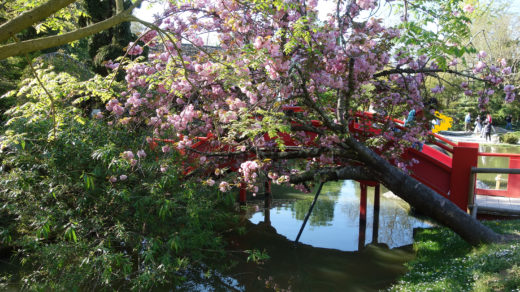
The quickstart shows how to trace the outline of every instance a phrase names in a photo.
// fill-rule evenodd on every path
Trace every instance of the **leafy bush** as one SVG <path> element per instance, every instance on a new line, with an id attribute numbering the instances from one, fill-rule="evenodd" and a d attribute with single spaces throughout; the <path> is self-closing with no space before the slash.
<path id="1" fill-rule="evenodd" d="M 174 286 L 182 282 L 186 271 L 209 259 L 220 259 L 224 254 L 220 231 L 228 227 L 234 218 L 230 213 L 234 200 L 231 194 L 223 195 L 213 188 L 191 181 L 184 181 L 181 174 L 182 166 L 178 156 L 151 150 L 146 142 L 147 133 L 138 128 L 130 132 L 118 125 L 110 126 L 105 122 L 82 117 L 70 95 L 93 85 L 79 83 L 75 78 L 65 73 L 49 74 L 45 83 L 56 98 L 56 114 L 59 126 L 54 137 L 52 120 L 49 116 L 49 101 L 35 82 L 25 82 L 25 88 L 16 94 L 24 102 L 9 110 L 8 129 L 0 139 L 0 245 L 16 248 L 15 256 L 23 265 L 20 275 L 24 288 L 40 290 L 140 290 L 165 285 Z M 131 162 L 123 152 L 142 150 L 148 155 L 135 156 L 136 163 Z"/>
<path id="2" fill-rule="evenodd" d="M 520 244 L 517 240 L 505 243 L 483 245 L 473 248 L 447 228 L 421 229 L 415 237 L 414 248 L 417 252 L 417 257 L 407 264 L 409 271 L 388 291 L 517 291 L 520 287 L 520 267 L 518 263 L 520 259 Z M 505 220 L 503 221 L 488 221 L 483 223 L 497 232 L 515 234 L 520 226 L 520 220 Z"/>
<path id="3" fill-rule="evenodd" d="M 512 144 L 517 144 L 519 140 L 520 134 L 520 133 L 516 132 L 511 132 L 513 133 L 507 133 L 501 136 L 500 137 L 500 142 Z"/>

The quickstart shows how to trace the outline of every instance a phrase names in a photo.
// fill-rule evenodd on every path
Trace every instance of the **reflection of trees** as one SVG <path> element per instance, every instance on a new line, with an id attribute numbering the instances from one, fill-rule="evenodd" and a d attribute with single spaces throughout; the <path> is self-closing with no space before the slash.
<path id="1" fill-rule="evenodd" d="M 318 199 L 310 217 L 309 220 L 311 226 L 324 226 L 329 225 L 328 223 L 332 221 L 334 217 L 334 211 L 335 201 L 328 198 L 321 198 L 323 199 Z M 296 219 L 300 220 L 304 220 L 309 208 L 312 203 L 312 199 L 296 200 L 292 206 L 293 215 Z"/>
<path id="2" fill-rule="evenodd" d="M 478 167 L 491 168 L 509 168 L 509 158 L 505 157 L 495 157 L 479 156 Z M 518 153 L 520 148 L 518 146 L 500 145 L 481 145 L 479 150 L 480 152 L 495 153 Z M 491 173 L 489 174 L 478 174 L 477 179 L 481 181 L 493 189 L 495 188 L 495 177 L 498 175 L 495 173 Z M 505 189 L 507 185 L 508 174 L 502 174 L 502 179 L 504 180 L 501 185 L 501 189 Z"/>
<path id="3" fill-rule="evenodd" d="M 423 224 L 417 219 L 409 215 L 407 210 L 403 208 L 398 204 L 397 199 L 394 199 L 395 202 L 387 202 L 385 208 L 381 208 L 380 213 L 379 229 L 378 236 L 379 242 L 387 244 L 391 248 L 405 245 L 413 243 L 413 229 L 417 226 L 428 226 Z"/>
<path id="4" fill-rule="evenodd" d="M 342 188 L 344 182 L 342 181 L 332 181 L 325 184 L 324 183 L 322 190 L 322 194 L 326 194 L 328 196 L 338 196 Z"/>

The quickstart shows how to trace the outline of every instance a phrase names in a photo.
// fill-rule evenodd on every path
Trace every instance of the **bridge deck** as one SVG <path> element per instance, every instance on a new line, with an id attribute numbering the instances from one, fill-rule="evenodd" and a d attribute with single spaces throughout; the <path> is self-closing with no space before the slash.
<path id="1" fill-rule="evenodd" d="M 480 214 L 489 214 L 509 216 L 520 216 L 520 198 L 503 197 L 495 196 L 480 195 L 476 195 L 476 203 L 478 207 L 477 212 Z"/>

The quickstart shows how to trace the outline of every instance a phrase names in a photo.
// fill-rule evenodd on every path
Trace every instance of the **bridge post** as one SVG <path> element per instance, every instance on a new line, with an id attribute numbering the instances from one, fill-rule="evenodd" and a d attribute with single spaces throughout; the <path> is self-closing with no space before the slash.
<path id="1" fill-rule="evenodd" d="M 459 142 L 458 145 L 453 147 L 452 168 L 451 170 L 449 200 L 451 201 L 464 211 L 467 212 L 468 204 L 469 184 L 468 184 L 471 174 L 471 167 L 477 167 L 478 161 L 478 155 L 479 143 L 471 143 Z"/>
<path id="2" fill-rule="evenodd" d="M 266 208 L 266 209 L 271 207 L 272 196 L 271 189 L 271 182 L 269 178 L 268 177 L 264 183 L 264 208 Z"/>
<path id="3" fill-rule="evenodd" d="M 362 182 L 360 182 L 360 187 L 361 191 L 360 196 L 360 205 L 359 209 L 360 211 L 359 228 L 358 249 L 358 250 L 362 250 L 363 249 L 365 245 L 366 225 L 366 220 L 367 198 L 367 185 Z"/>
<path id="4" fill-rule="evenodd" d="M 380 203 L 380 184 L 377 184 L 374 188 L 374 207 L 373 222 L 372 239 L 372 243 L 378 243 L 378 237 L 379 223 Z"/>
<path id="5" fill-rule="evenodd" d="M 245 205 L 246 203 L 246 186 L 244 182 L 240 183 L 239 192 L 239 204 L 241 205 Z"/>
<path id="6" fill-rule="evenodd" d="M 519 198 L 520 196 L 520 175 L 518 174 L 508 174 L 508 183 L 507 190 L 510 197 Z M 510 157 L 509 166 L 509 168 L 520 168 L 520 157 Z"/>

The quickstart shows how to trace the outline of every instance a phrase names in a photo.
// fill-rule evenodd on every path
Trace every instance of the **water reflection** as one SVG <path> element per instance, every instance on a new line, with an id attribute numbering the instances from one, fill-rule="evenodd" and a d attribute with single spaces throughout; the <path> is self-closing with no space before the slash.
<path id="1" fill-rule="evenodd" d="M 256 225 L 249 224 L 247 233 L 238 239 L 240 249 L 255 249 L 265 250 L 271 258 L 263 264 L 257 265 L 243 261 L 234 268 L 229 275 L 239 281 L 241 287 L 240 291 L 361 291 L 375 291 L 386 288 L 399 276 L 406 271 L 404 264 L 414 257 L 413 250 L 409 247 L 389 250 L 385 245 L 369 245 L 360 252 L 344 252 L 333 249 L 317 248 L 303 244 L 294 245 L 292 241 L 277 233 L 274 228 L 261 222 Z"/>
<path id="2" fill-rule="evenodd" d="M 499 157 L 479 156 L 478 167 L 483 168 L 509 168 L 509 158 L 505 157 Z M 480 145 L 479 152 L 490 153 L 520 153 L 520 147 L 512 145 Z M 497 185 L 497 174 L 489 173 L 491 174 L 477 174 L 477 180 L 482 183 L 478 188 L 488 188 L 495 189 Z M 501 178 L 500 189 L 507 189 L 508 174 L 501 174 L 500 180 Z"/>
<path id="3" fill-rule="evenodd" d="M 345 181 L 336 183 L 327 183 L 324 187 L 322 193 L 309 220 L 311 224 L 304 229 L 300 242 L 316 247 L 329 248 L 345 251 L 357 251 L 360 236 L 359 213 L 360 191 L 358 182 Z M 398 198 L 387 194 L 381 197 L 381 204 L 379 214 L 379 230 L 374 229 L 374 203 L 373 188 L 369 188 L 366 229 L 365 234 L 371 235 L 377 231 L 373 236 L 366 237 L 362 245 L 372 242 L 384 243 L 391 248 L 407 245 L 413 243 L 413 229 L 419 227 L 429 227 L 429 224 L 409 215 L 409 206 Z M 251 213 L 250 221 L 255 224 L 266 221 L 264 217 L 268 215 L 270 225 L 275 228 L 278 233 L 290 240 L 294 240 L 302 223 L 312 199 L 312 195 L 302 194 L 303 199 L 277 200 L 285 194 L 274 191 L 273 205 L 270 212 L 260 211 Z M 383 188 L 382 193 L 387 192 Z"/>
<path id="4" fill-rule="evenodd" d="M 317 201 L 315 205 L 312 213 L 308 223 L 312 226 L 328 226 L 334 217 L 334 211 L 335 201 L 328 198 L 321 198 L 321 200 Z M 290 205 L 295 219 L 303 221 L 312 203 L 312 199 L 308 198 L 304 198 L 306 199 L 296 201 Z"/>

